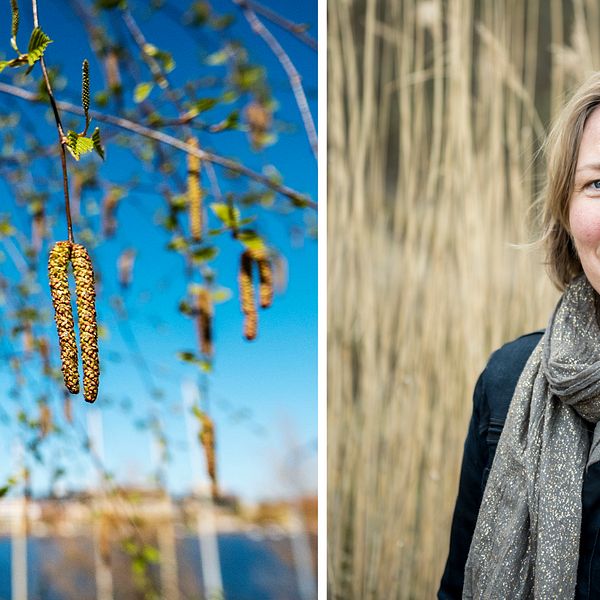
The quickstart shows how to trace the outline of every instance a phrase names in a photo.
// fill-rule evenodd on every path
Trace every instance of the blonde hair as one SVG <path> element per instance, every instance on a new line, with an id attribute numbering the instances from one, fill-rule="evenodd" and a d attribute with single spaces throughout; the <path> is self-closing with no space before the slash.
<path id="1" fill-rule="evenodd" d="M 586 121 L 595 108 L 600 106 L 600 72 L 596 72 L 584 83 L 580 86 L 562 110 L 555 122 L 544 145 L 547 162 L 547 176 L 542 198 L 543 202 L 542 221 L 543 230 L 542 241 L 545 247 L 548 272 L 554 284 L 562 291 L 570 281 L 583 270 L 570 233 L 569 220 L 569 204 L 573 191 L 575 174 L 580 146 Z"/>

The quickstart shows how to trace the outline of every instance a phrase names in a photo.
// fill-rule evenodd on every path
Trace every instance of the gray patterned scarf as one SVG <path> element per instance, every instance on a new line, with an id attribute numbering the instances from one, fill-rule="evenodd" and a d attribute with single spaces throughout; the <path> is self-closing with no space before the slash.
<path id="1" fill-rule="evenodd" d="M 463 599 L 546 599 L 573 600 L 575 592 L 581 520 L 581 495 L 585 468 L 600 459 L 600 424 L 596 427 L 591 449 L 586 421 L 600 422 L 600 331 L 596 317 L 595 292 L 583 274 L 569 285 L 557 305 L 545 333 L 526 364 L 514 393 L 486 487 L 466 565 Z"/>

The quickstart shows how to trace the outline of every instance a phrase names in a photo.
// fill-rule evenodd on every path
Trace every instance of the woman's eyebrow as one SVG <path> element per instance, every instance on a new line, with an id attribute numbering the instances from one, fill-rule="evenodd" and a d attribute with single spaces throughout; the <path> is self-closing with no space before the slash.
<path id="1" fill-rule="evenodd" d="M 577 172 L 588 170 L 600 170 L 600 162 L 595 162 L 597 163 L 589 163 L 578 168 L 576 171 Z"/>

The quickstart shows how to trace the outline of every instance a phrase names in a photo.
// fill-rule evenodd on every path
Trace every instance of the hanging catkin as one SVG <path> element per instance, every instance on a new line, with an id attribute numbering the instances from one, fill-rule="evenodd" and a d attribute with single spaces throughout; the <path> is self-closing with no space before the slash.
<path id="1" fill-rule="evenodd" d="M 204 449 L 206 460 L 208 474 L 211 480 L 212 494 L 213 499 L 219 496 L 216 471 L 215 446 L 215 438 L 214 425 L 212 420 L 204 411 L 201 415 L 201 421 L 202 427 L 200 433 L 200 441 Z"/>
<path id="2" fill-rule="evenodd" d="M 48 264 L 49 280 L 59 341 L 62 370 L 65 385 L 69 392 L 75 394 L 79 392 L 78 358 L 68 279 L 68 268 L 71 252 L 71 242 L 61 241 L 55 244 L 50 252 Z"/>
<path id="3" fill-rule="evenodd" d="M 259 280 L 260 284 L 259 288 L 260 304 L 261 308 L 267 308 L 271 306 L 273 298 L 273 275 L 271 263 L 265 250 L 261 250 L 253 252 L 253 257 L 257 263 L 259 274 Z"/>
<path id="4" fill-rule="evenodd" d="M 46 230 L 46 223 L 44 205 L 41 203 L 34 208 L 32 219 L 31 235 L 32 243 L 31 241 L 32 247 L 36 254 L 39 253 Z"/>
<path id="5" fill-rule="evenodd" d="M 250 251 L 247 250 L 242 253 L 240 261 L 240 268 L 238 278 L 241 309 L 245 316 L 244 325 L 244 336 L 249 340 L 255 339 L 257 332 L 257 313 L 254 295 L 254 289 L 252 281 L 252 266 L 253 260 Z"/>
<path id="6" fill-rule="evenodd" d="M 271 111 L 262 103 L 258 101 L 254 101 L 247 105 L 244 112 L 248 126 L 251 142 L 254 149 L 261 149 L 264 145 L 267 139 L 268 130 L 271 127 L 272 119 Z"/>
<path id="7" fill-rule="evenodd" d="M 193 239 L 197 241 L 201 240 L 202 236 L 203 223 L 202 214 L 202 191 L 200 185 L 200 177 L 201 161 L 199 157 L 188 153 L 187 158 L 188 175 L 187 176 L 187 188 L 189 207 L 190 230 Z M 198 140 L 194 137 L 187 139 L 187 144 L 196 149 L 199 148 Z"/>
<path id="8" fill-rule="evenodd" d="M 115 233 L 117 227 L 116 210 L 119 202 L 121 198 L 121 194 L 119 190 L 113 187 L 104 197 L 102 203 L 102 225 L 103 235 L 107 238 L 112 237 Z"/>
<path id="9" fill-rule="evenodd" d="M 99 381 L 99 369 L 97 323 L 95 304 L 95 293 L 94 274 L 91 260 L 84 246 L 77 244 L 73 244 L 71 257 L 75 282 L 80 345 L 83 367 L 84 399 L 88 402 L 94 402 L 97 396 Z"/>
<path id="10" fill-rule="evenodd" d="M 80 331 L 80 346 L 83 364 L 84 397 L 87 402 L 94 402 L 97 396 L 99 380 L 99 367 L 97 337 L 97 323 L 95 307 L 95 289 L 93 267 L 87 251 L 83 246 L 66 241 L 56 242 L 50 253 L 48 265 L 50 285 L 61 352 L 62 370 L 66 388 L 75 395 L 79 390 L 78 357 L 68 278 L 68 263 L 72 263 L 75 282 L 78 323 Z"/>
<path id="11" fill-rule="evenodd" d="M 52 416 L 51 409 L 45 401 L 40 404 L 39 428 L 40 430 L 40 437 L 45 438 L 51 430 L 52 426 Z"/>
<path id="12" fill-rule="evenodd" d="M 42 337 L 37 340 L 38 348 L 39 353 L 42 361 L 43 367 L 43 371 L 45 375 L 50 375 L 51 373 L 50 354 L 50 350 L 48 341 L 46 337 Z"/>
<path id="13" fill-rule="evenodd" d="M 212 305 L 210 293 L 206 288 L 199 288 L 196 292 L 196 302 L 198 334 L 201 351 L 206 356 L 212 356 L 213 351 L 212 334 Z"/>
<path id="14" fill-rule="evenodd" d="M 133 249 L 125 249 L 118 258 L 117 263 L 119 285 L 123 290 L 129 287 L 132 281 L 133 268 L 136 255 L 136 251 Z"/>
<path id="15" fill-rule="evenodd" d="M 67 422 L 71 424 L 73 423 L 73 414 L 71 397 L 65 394 L 63 401 L 63 411 L 64 417 Z"/>

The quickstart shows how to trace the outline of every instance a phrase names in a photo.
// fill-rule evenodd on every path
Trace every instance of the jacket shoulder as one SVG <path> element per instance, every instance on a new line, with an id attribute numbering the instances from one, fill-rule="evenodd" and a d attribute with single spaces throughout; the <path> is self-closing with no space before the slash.
<path id="1" fill-rule="evenodd" d="M 527 361 L 543 335 L 544 330 L 539 330 L 521 336 L 505 344 L 492 354 L 482 375 L 482 382 L 487 405 L 484 409 L 484 414 L 489 410 L 489 419 L 503 422 L 519 378 Z"/>

